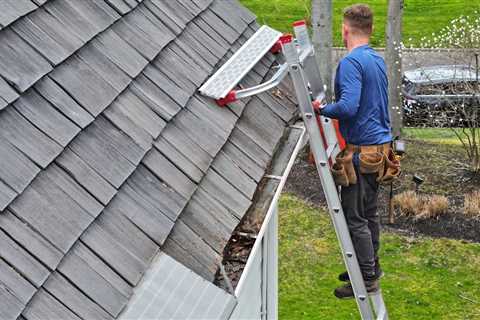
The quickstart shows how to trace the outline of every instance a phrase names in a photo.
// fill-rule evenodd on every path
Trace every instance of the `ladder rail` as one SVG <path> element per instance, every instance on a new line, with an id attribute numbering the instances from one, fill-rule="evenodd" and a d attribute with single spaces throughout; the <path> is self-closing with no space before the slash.
<path id="1" fill-rule="evenodd" d="M 377 320 L 388 320 L 388 312 L 386 308 L 381 290 L 378 291 L 378 292 L 370 296 L 377 318 Z"/>
<path id="2" fill-rule="evenodd" d="M 304 52 L 308 52 L 309 54 L 299 61 L 303 64 L 303 69 L 309 71 L 305 73 L 314 100 L 324 101 L 326 88 L 323 82 L 318 64 L 315 55 L 314 47 L 310 40 L 310 39 L 306 25 L 304 21 L 299 21 L 294 24 L 294 34 L 298 41 L 300 49 Z M 335 129 L 332 121 L 321 115 L 320 119 L 324 132 L 327 144 L 329 145 L 337 145 L 331 151 L 330 155 L 333 159 L 340 151 L 340 147 L 339 147 Z"/>
<path id="3" fill-rule="evenodd" d="M 310 72 L 305 75 L 308 81 L 309 86 L 313 97 L 318 97 L 324 93 L 324 85 L 322 80 L 320 74 L 319 68 L 315 58 L 315 54 L 312 43 L 311 43 L 305 21 L 299 21 L 294 24 L 294 32 L 300 51 L 304 52 L 306 56 L 300 55 L 300 63 L 303 63 L 304 69 L 313 71 L 315 72 Z"/>

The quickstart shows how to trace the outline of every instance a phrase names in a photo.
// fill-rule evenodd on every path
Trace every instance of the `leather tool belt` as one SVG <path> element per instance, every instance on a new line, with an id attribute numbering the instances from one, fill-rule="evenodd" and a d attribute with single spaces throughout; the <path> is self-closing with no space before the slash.
<path id="1" fill-rule="evenodd" d="M 397 158 L 390 143 L 379 145 L 374 145 L 362 146 L 347 144 L 346 148 L 338 154 L 332 167 L 332 174 L 337 185 L 346 186 L 352 185 L 357 183 L 357 177 L 354 169 L 353 160 L 354 153 L 359 153 L 359 169 L 362 174 L 366 174 L 377 173 L 377 182 L 387 184 L 399 176 L 400 172 L 400 162 Z"/>

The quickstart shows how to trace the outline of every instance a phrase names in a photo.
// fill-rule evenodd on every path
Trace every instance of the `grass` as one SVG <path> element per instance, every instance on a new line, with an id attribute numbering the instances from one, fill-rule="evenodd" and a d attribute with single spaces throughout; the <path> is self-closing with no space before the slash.
<path id="1" fill-rule="evenodd" d="M 452 130 L 447 128 L 403 128 L 402 133 L 405 138 L 412 139 L 417 139 L 433 143 L 451 145 L 461 145 L 460 141 Z"/>
<path id="2" fill-rule="evenodd" d="M 429 319 L 480 319 L 480 279 L 477 274 L 480 269 L 480 244 L 473 244 L 449 239 L 413 238 L 385 232 L 382 237 L 381 257 L 386 276 L 382 280 L 382 288 L 391 319 Z M 285 194 L 280 201 L 280 227 L 279 316 L 281 320 L 300 319 L 359 319 L 355 302 L 351 300 L 337 300 L 332 293 L 333 289 L 341 283 L 335 277 L 344 270 L 336 238 L 328 216 L 322 210 L 310 206 L 290 194 Z"/>
<path id="3" fill-rule="evenodd" d="M 461 15 L 473 15 L 476 9 L 480 11 L 480 0 L 405 0 L 403 35 L 404 42 L 408 45 L 418 46 L 421 42 L 421 37 L 428 37 L 434 32 L 438 32 L 453 19 Z M 260 23 L 267 24 L 279 30 L 286 32 L 290 32 L 292 22 L 310 17 L 311 0 L 241 0 L 241 2 L 253 11 L 258 17 Z M 340 35 L 343 8 L 353 3 L 362 2 L 369 4 L 374 11 L 375 17 L 375 30 L 372 39 L 372 45 L 378 47 L 383 47 L 385 44 L 385 27 L 387 12 L 387 0 L 334 0 L 333 3 L 334 18 L 333 22 L 334 26 L 334 44 L 337 46 L 343 46 Z"/>

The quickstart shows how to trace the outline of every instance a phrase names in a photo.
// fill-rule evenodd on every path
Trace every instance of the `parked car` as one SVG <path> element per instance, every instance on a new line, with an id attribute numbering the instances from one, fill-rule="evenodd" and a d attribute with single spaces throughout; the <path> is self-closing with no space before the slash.
<path id="1" fill-rule="evenodd" d="M 478 111 L 480 104 L 479 75 L 476 69 L 468 66 L 460 65 L 442 65 L 438 66 L 424 67 L 404 72 L 402 91 L 404 99 L 404 120 L 406 126 L 469 126 L 473 116 L 478 123 Z"/>

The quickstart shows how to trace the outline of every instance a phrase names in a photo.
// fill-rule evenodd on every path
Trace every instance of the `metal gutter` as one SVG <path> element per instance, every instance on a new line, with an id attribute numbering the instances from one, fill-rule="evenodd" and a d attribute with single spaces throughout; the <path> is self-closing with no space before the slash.
<path id="1" fill-rule="evenodd" d="M 276 211 L 277 205 L 284 186 L 291 170 L 298 155 L 298 154 L 307 141 L 307 137 L 306 130 L 302 122 L 301 125 L 294 125 L 290 127 L 293 129 L 302 130 L 301 134 L 293 151 L 286 167 L 282 175 L 278 186 L 272 199 L 268 210 L 249 256 L 246 264 L 239 281 L 235 290 L 235 296 L 239 297 L 242 292 L 246 278 L 251 268 L 254 259 L 261 249 L 263 239 L 267 228 L 272 217 Z"/>

